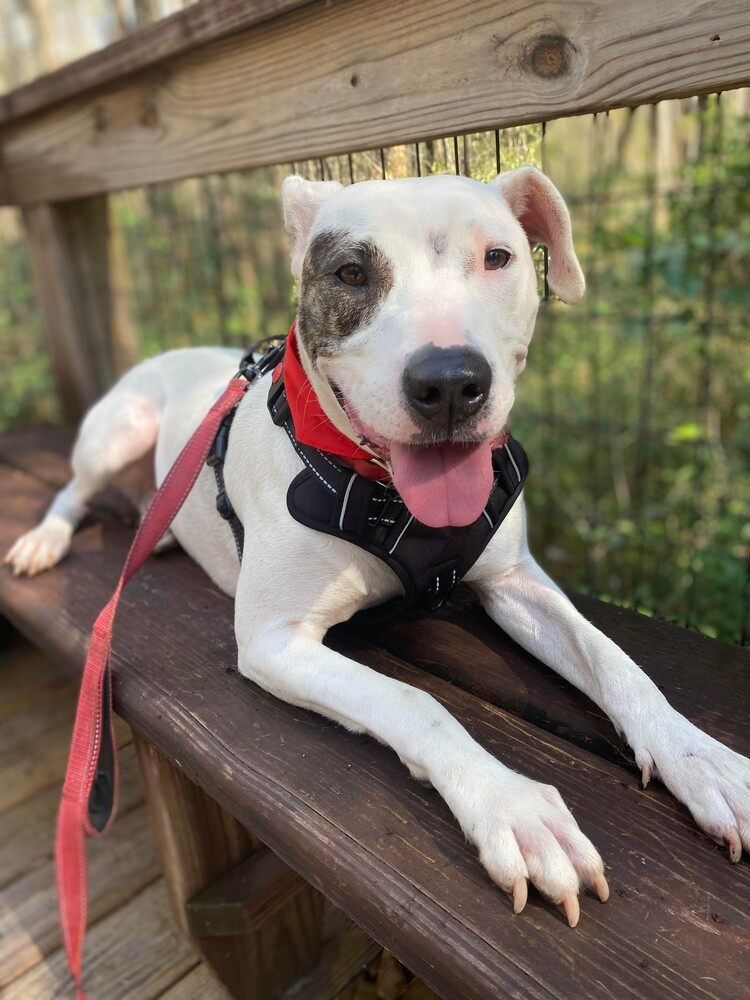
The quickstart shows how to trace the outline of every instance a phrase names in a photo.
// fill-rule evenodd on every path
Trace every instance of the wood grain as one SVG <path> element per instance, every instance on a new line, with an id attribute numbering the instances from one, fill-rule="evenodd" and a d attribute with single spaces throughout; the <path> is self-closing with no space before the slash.
<path id="1" fill-rule="evenodd" d="M 193 940 L 218 977 L 234 996 L 263 996 L 273 1000 L 297 978 L 314 967 L 320 945 L 323 898 L 189 778 L 145 740 L 136 736 L 135 742 L 166 881 L 177 920 L 185 935 Z"/>
<path id="2" fill-rule="evenodd" d="M 60 946 L 61 934 L 58 916 L 53 861 L 25 874 L 0 892 L 0 989 L 4 989 Z M 155 880 L 159 873 L 159 863 L 144 804 L 120 817 L 108 840 L 89 844 L 89 919 L 92 925 L 102 916 L 116 909 Z M 53 823 L 48 830 L 52 837 Z"/>
<path id="3" fill-rule="evenodd" d="M 89 997 L 111 1000 L 154 1000 L 194 967 L 199 959 L 189 944 L 180 934 L 171 918 L 168 896 L 162 880 L 158 880 L 141 892 L 128 904 L 91 927 L 87 936 L 84 964 L 84 986 Z M 3 993 L 3 1000 L 29 1000 L 33 998 L 70 997 L 74 992 L 63 952 L 59 949 L 47 960 L 14 981 Z"/>
<path id="4" fill-rule="evenodd" d="M 188 8 L 161 19 L 99 50 L 0 97 L 0 125 L 14 120 L 111 81 L 143 71 L 154 64 L 187 53 L 208 43 L 242 31 L 308 3 L 313 0 L 201 0 Z"/>
<path id="5" fill-rule="evenodd" d="M 420 667 L 512 712 L 528 721 L 608 759 L 635 768 L 631 752 L 617 735 L 605 714 L 551 670 L 546 668 L 505 634 L 485 614 L 468 588 L 460 590 L 455 599 L 437 615 L 375 629 L 358 629 L 357 635 Z M 571 597 L 584 616 L 613 639 L 646 670 L 674 706 L 707 731 L 746 755 L 750 755 L 750 736 L 742 707 L 750 702 L 750 650 L 709 639 L 668 623 L 645 619 L 642 615 L 577 594 Z"/>
<path id="6" fill-rule="evenodd" d="M 445 135 L 505 126 L 726 89 L 750 81 L 750 8 L 744 0 L 661 0 L 576 0 L 563 4 L 547 0 L 531 5 L 515 0 L 333 0 L 292 12 L 78 96 L 0 129 L 0 201 L 22 204 L 56 201 L 178 178 L 291 161 Z"/>
<path id="7" fill-rule="evenodd" d="M 426 689 L 443 702 L 488 750 L 533 778 L 554 782 L 605 858 L 613 893 L 608 906 L 584 898 L 580 928 L 570 931 L 557 911 L 533 894 L 526 913 L 514 919 L 503 895 L 491 884 L 440 798 L 409 779 L 390 750 L 277 700 L 236 676 L 230 601 L 217 593 L 202 573 L 178 552 L 148 562 L 126 593 L 116 631 L 114 692 L 118 710 L 145 736 L 303 876 L 336 903 L 440 995 L 466 997 L 583 997 L 736 998 L 750 979 L 750 865 L 729 866 L 722 852 L 698 832 L 686 812 L 658 785 L 643 793 L 626 770 L 532 725 L 355 637 L 343 637 L 357 659 L 391 676 Z M 89 625 L 114 584 L 129 538 L 116 524 L 90 526 L 76 538 L 73 556 L 57 570 L 30 582 L 0 575 L 0 605 L 7 617 L 79 670 Z M 13 470 L 0 474 L 0 546 L 31 523 L 49 495 L 25 474 Z"/>
<path id="8" fill-rule="evenodd" d="M 161 995 L 160 1000 L 230 1000 L 230 995 L 205 963 L 202 963 L 190 971 L 173 986 Z"/>
<path id="9" fill-rule="evenodd" d="M 262 847 L 261 842 L 185 776 L 178 768 L 144 740 L 136 735 L 135 744 L 154 831 L 176 920 L 186 936 L 191 934 L 185 905 L 198 892 L 235 867 L 253 851 Z"/>
<path id="10" fill-rule="evenodd" d="M 262 997 L 275 1000 L 297 981 L 315 968 L 321 953 L 324 898 L 268 848 L 263 847 L 188 903 L 187 914 L 192 937 L 203 955 L 234 997 Z"/>
<path id="11" fill-rule="evenodd" d="M 339 909 L 327 901 L 323 919 L 323 942 L 319 960 L 315 968 L 306 976 L 297 981 L 283 996 L 282 1000 L 328 1000 L 332 997 L 337 997 L 341 990 L 371 961 L 380 953 L 381 948 Z"/>
<path id="12" fill-rule="evenodd" d="M 4 888 L 25 873 L 30 873 L 51 861 L 53 854 L 53 840 L 56 816 L 59 806 L 61 783 L 55 783 L 9 809 L 0 812 L 0 889 Z M 119 756 L 119 780 L 118 816 L 123 816 L 136 806 L 143 802 L 143 789 L 136 761 L 133 744 L 121 749 Z"/>
<path id="13" fill-rule="evenodd" d="M 0 711 L 0 765 L 4 778 L 0 791 L 0 812 L 10 808 L 49 786 L 60 782 L 64 774 L 67 751 L 72 730 L 78 686 L 61 676 L 31 695 L 27 692 L 9 696 Z M 119 746 L 130 740 L 130 732 L 121 720 L 116 720 L 116 729 Z"/>
<path id="14" fill-rule="evenodd" d="M 101 196 L 72 202 L 65 205 L 39 205 L 27 209 L 24 214 L 28 248 L 39 302 L 42 310 L 47 344 L 64 414 L 68 422 L 77 422 L 111 385 L 116 374 L 113 346 L 113 320 L 116 316 L 116 304 L 110 293 L 109 230 L 107 198 Z"/>

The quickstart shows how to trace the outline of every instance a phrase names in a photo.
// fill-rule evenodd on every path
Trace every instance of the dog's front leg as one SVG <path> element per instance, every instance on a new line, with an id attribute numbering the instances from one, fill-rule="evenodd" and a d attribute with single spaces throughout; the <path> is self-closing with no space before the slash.
<path id="1" fill-rule="evenodd" d="M 593 886 L 604 901 L 608 893 L 601 859 L 590 841 L 583 835 L 555 787 L 537 783 L 509 769 L 476 743 L 461 725 L 429 694 L 376 672 L 321 645 L 323 630 L 298 621 L 263 628 L 258 622 L 239 639 L 240 672 L 285 701 L 320 713 L 356 732 L 366 732 L 393 748 L 415 777 L 429 781 L 445 799 L 494 881 L 513 897 L 514 908 L 518 913 L 526 903 L 527 879 L 556 903 L 562 903 L 571 926 L 577 923 L 579 912 L 577 896 L 580 885 Z"/>
<path id="2" fill-rule="evenodd" d="M 701 731 L 671 707 L 656 686 L 618 646 L 587 621 L 530 557 L 525 557 L 512 569 L 493 573 L 490 561 L 472 582 L 489 614 L 512 638 L 585 693 L 603 709 L 633 749 L 645 786 L 652 775 L 659 777 L 674 795 L 689 808 L 695 820 L 716 842 L 728 844 L 732 861 L 740 860 L 743 845 L 750 852 L 750 761 Z"/>

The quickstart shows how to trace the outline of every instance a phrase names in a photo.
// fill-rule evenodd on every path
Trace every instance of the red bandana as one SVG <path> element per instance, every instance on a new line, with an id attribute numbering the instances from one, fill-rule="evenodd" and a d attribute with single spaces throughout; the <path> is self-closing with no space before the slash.
<path id="1" fill-rule="evenodd" d="M 372 454 L 359 446 L 335 427 L 324 411 L 301 364 L 296 341 L 296 322 L 290 328 L 283 364 L 284 383 L 297 438 L 302 443 L 345 459 L 359 474 L 371 479 L 382 479 L 389 476 L 382 467 L 372 462 Z M 273 376 L 275 382 L 280 374 L 278 369 Z"/>

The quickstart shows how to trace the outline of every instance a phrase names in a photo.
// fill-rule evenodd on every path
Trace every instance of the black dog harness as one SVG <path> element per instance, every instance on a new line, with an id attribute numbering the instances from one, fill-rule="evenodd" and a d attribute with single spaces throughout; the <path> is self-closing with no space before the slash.
<path id="1" fill-rule="evenodd" d="M 270 388 L 268 406 L 273 422 L 284 429 L 305 467 L 293 480 L 287 492 L 287 505 L 292 518 L 311 528 L 344 539 L 382 559 L 398 576 L 405 594 L 381 605 L 358 612 L 355 621 L 382 621 L 417 610 L 435 611 L 440 607 L 475 563 L 520 495 L 529 467 L 523 447 L 510 436 L 492 455 L 494 480 L 486 508 L 475 522 L 465 527 L 430 528 L 422 524 L 411 515 L 392 483 L 364 477 L 333 455 L 305 444 L 297 439 L 282 376 Z M 232 506 L 224 485 L 223 468 L 234 411 L 230 412 L 219 430 L 208 463 L 213 466 L 217 481 L 217 510 L 230 524 L 241 560 L 244 546 L 244 529 Z M 283 345 L 262 359 L 258 366 L 264 373 L 277 365 L 283 354 Z"/>

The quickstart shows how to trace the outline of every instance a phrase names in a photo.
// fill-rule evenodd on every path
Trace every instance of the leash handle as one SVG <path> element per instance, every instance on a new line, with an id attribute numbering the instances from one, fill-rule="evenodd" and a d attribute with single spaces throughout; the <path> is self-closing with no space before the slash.
<path id="1" fill-rule="evenodd" d="M 129 552 L 115 592 L 96 620 L 92 632 L 84 670 L 56 830 L 55 861 L 59 914 L 67 960 L 76 985 L 79 1000 L 85 1000 L 82 984 L 82 957 L 87 911 L 87 869 L 85 836 L 99 836 L 109 828 L 116 812 L 116 749 L 111 718 L 112 712 L 110 654 L 113 624 L 120 597 L 125 586 L 152 551 L 177 514 L 191 490 L 206 460 L 222 420 L 239 402 L 248 388 L 264 370 L 260 364 L 235 376 L 184 447 L 154 497 L 142 520 Z"/>

